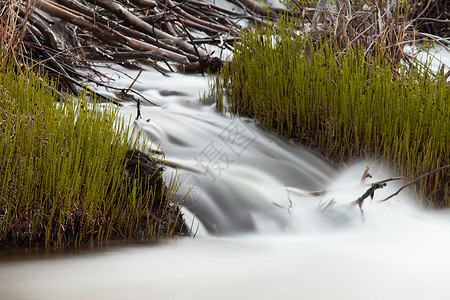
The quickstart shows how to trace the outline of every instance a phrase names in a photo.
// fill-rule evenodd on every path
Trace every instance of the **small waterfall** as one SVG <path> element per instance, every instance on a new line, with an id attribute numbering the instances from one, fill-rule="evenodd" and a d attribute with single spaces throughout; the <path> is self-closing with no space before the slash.
<path id="1" fill-rule="evenodd" d="M 136 87 L 153 102 L 162 106 L 141 106 L 141 119 L 133 121 L 133 125 L 151 139 L 153 147 L 160 146 L 166 155 L 167 160 L 179 166 L 178 170 L 168 166 L 165 175 L 168 181 L 176 174 L 179 184 L 178 198 L 186 196 L 183 210 L 189 225 L 194 217 L 194 231 L 198 225 L 200 234 L 223 235 L 250 233 L 276 233 L 319 232 L 325 230 L 372 224 L 376 227 L 390 216 L 394 219 L 399 218 L 395 213 L 414 215 L 416 210 L 407 198 L 406 193 L 389 202 L 380 203 L 376 200 L 395 192 L 396 183 L 390 183 L 387 188 L 375 192 L 375 201 L 367 199 L 363 205 L 364 217 L 358 206 L 350 205 L 367 190 L 368 186 L 360 185 L 360 179 L 367 165 L 361 163 L 342 171 L 314 151 L 263 130 L 252 120 L 232 117 L 215 112 L 215 103 L 204 104 L 193 91 L 207 91 L 206 78 L 174 75 L 180 79 L 157 80 L 152 84 L 143 77 Z M 120 108 L 125 119 L 134 119 L 136 115 L 136 104 L 126 103 Z M 376 166 L 371 168 L 374 181 L 391 177 L 382 169 Z M 329 190 L 320 196 L 313 196 L 307 192 Z M 328 207 L 331 200 L 334 204 Z M 179 83 L 173 87 L 173 82 Z"/>
<path id="2" fill-rule="evenodd" d="M 284 215 L 288 213 L 287 209 L 290 205 L 290 193 L 286 187 L 294 187 L 305 192 L 324 189 L 337 174 L 336 167 L 312 151 L 279 138 L 275 134 L 265 132 L 250 120 L 242 120 L 217 114 L 212 107 L 173 109 L 164 109 L 152 107 L 141 107 L 142 120 L 151 121 L 135 121 L 134 125 L 145 132 L 149 137 L 153 137 L 153 145 L 161 144 L 167 160 L 182 167 L 177 170 L 168 167 L 165 173 L 169 179 L 176 171 L 180 182 L 179 196 L 181 197 L 191 190 L 185 200 L 184 208 L 195 214 L 203 227 L 212 234 L 226 234 L 253 231 L 271 224 L 282 229 L 290 226 Z M 135 113 L 135 109 L 132 105 L 121 108 L 122 114 Z"/>

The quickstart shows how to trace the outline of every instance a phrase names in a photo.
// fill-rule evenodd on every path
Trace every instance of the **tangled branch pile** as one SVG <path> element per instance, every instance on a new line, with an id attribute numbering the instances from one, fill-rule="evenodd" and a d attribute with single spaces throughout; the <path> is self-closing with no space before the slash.
<path id="1" fill-rule="evenodd" d="M 403 50 L 404 43 L 407 39 L 408 31 L 412 25 L 407 15 L 402 15 L 399 6 L 398 1 L 391 1 L 384 4 L 377 0 L 355 1 L 353 7 L 348 0 L 340 0 L 336 1 L 336 7 L 331 7 L 329 0 L 320 0 L 317 5 L 317 9 L 311 22 L 311 26 L 313 30 L 312 38 L 316 40 L 325 35 L 330 35 L 343 50 L 350 45 L 364 48 L 366 53 L 379 50 L 389 59 L 392 65 L 398 65 L 404 57 Z"/>
<path id="2" fill-rule="evenodd" d="M 435 11 L 418 4 L 418 1 L 409 1 L 409 4 L 398 0 L 383 1 L 375 0 L 338 0 L 334 1 L 326 0 L 318 0 L 313 18 L 307 19 L 313 41 L 320 41 L 324 36 L 334 41 L 343 51 L 348 47 L 355 49 L 365 49 L 365 54 L 376 52 L 382 53 L 392 66 L 398 66 L 402 61 L 411 62 L 411 58 L 402 50 L 406 44 L 419 42 L 430 38 L 439 43 L 445 45 L 450 43 L 444 39 L 450 32 L 445 30 L 445 26 L 450 27 L 450 20 L 441 20 L 442 15 L 436 15 Z M 448 34 L 441 37 L 427 34 L 432 29 L 440 28 L 441 34 Z M 429 16 L 425 19 L 434 24 L 432 28 L 424 27 L 423 16 Z M 418 27 L 425 30 L 425 32 L 417 31 Z"/>
<path id="3" fill-rule="evenodd" d="M 431 34 L 439 37 L 446 38 L 450 37 L 450 1 L 440 0 L 442 1 L 429 0 L 424 1 L 412 1 L 410 11 L 413 17 L 414 21 L 414 25 L 417 30 Z M 450 44 L 450 43 L 447 39 L 447 44 Z"/>
<path id="4" fill-rule="evenodd" d="M 4 57 L 19 49 L 22 56 L 32 61 L 42 63 L 50 75 L 59 78 L 61 85 L 74 94 L 78 95 L 78 81 L 82 75 L 76 69 L 82 67 L 89 67 L 92 62 L 106 61 L 130 65 L 137 64 L 148 64 L 162 72 L 167 72 L 176 70 L 186 72 L 202 72 L 208 68 L 215 72 L 221 65 L 221 61 L 210 47 L 220 50 L 230 49 L 241 31 L 239 23 L 243 20 L 260 22 L 264 19 L 273 19 L 275 15 L 263 9 L 251 0 L 241 1 L 233 1 L 239 9 L 227 9 L 203 0 L 182 1 L 172 0 L 140 0 L 126 1 L 92 0 L 85 1 L 71 0 L 1 0 L 2 40 L 7 42 L 3 49 Z"/>

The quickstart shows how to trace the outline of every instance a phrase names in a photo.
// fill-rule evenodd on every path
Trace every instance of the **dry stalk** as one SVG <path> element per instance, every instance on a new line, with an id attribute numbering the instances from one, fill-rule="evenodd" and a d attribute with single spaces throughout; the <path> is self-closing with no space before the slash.
<path id="1" fill-rule="evenodd" d="M 2 70 L 9 59 L 14 59 L 16 62 L 18 56 L 16 54 L 22 50 L 22 43 L 26 28 L 26 21 L 33 11 L 36 4 L 36 0 L 0 0 L 0 68 Z"/>
<path id="2" fill-rule="evenodd" d="M 315 41 L 319 41 L 325 37 L 330 38 L 343 50 L 349 49 L 362 48 L 366 49 L 366 54 L 374 52 L 381 52 L 388 58 L 393 65 L 398 65 L 402 60 L 404 56 L 403 47 L 408 37 L 408 30 L 412 23 L 408 19 L 407 14 L 400 14 L 399 0 L 390 0 L 384 3 L 374 0 L 355 0 L 352 6 L 348 0 L 340 0 L 336 1 L 326 0 L 320 0 L 317 5 L 311 24 L 311 38 Z"/>

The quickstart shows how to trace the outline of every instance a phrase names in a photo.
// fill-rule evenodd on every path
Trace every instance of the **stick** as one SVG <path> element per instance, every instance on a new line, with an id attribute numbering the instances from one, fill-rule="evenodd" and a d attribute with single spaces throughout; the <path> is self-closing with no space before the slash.
<path id="1" fill-rule="evenodd" d="M 396 192 L 388 197 L 384 199 L 380 200 L 380 202 L 384 202 L 397 195 L 405 188 L 410 185 L 411 185 L 420 180 L 428 176 L 436 173 L 450 168 L 450 165 L 445 165 L 447 166 L 444 166 L 435 170 L 425 174 L 411 181 L 404 185 Z"/>
<path id="2" fill-rule="evenodd" d="M 369 173 L 369 168 L 370 170 L 369 166 L 366 166 L 366 169 L 361 179 L 361 184 L 364 184 L 366 179 L 368 178 L 372 178 L 372 177 Z"/>
<path id="3" fill-rule="evenodd" d="M 61 75 L 65 78 L 70 78 L 69 74 L 66 71 L 42 46 L 40 42 L 37 38 L 31 31 L 31 30 L 27 29 L 27 33 L 35 44 L 41 48 L 41 51 L 46 58 L 47 59 L 48 59 L 52 66 L 56 69 L 57 73 Z M 67 81 L 66 83 L 69 89 L 75 96 L 79 96 L 80 93 L 78 89 L 71 81 Z"/>
<path id="4" fill-rule="evenodd" d="M 137 102 L 137 113 L 136 120 L 141 119 L 139 118 L 143 118 L 141 117 L 140 104 L 140 99 L 138 99 Z"/>
<path id="5" fill-rule="evenodd" d="M 173 10 L 178 13 L 182 16 L 198 24 L 214 29 L 225 32 L 229 32 L 230 31 L 235 35 L 239 35 L 239 33 L 228 28 L 222 25 L 215 24 L 197 18 L 189 14 L 178 6 L 177 6 L 170 0 L 166 0 L 166 2 L 171 10 Z"/>
<path id="6" fill-rule="evenodd" d="M 353 205 L 358 205 L 362 211 L 362 205 L 365 199 L 370 196 L 373 200 L 375 190 L 382 188 L 383 188 L 388 184 L 386 183 L 373 183 L 371 187 L 360 197 L 356 200 L 351 203 Z"/>
<path id="7" fill-rule="evenodd" d="M 100 6 L 108 10 L 131 25 L 145 33 L 155 37 L 159 39 L 165 39 L 173 41 L 174 43 L 182 49 L 187 52 L 195 55 L 195 51 L 193 46 L 189 44 L 180 38 L 175 37 L 160 30 L 144 22 L 117 3 L 109 0 L 86 0 L 92 4 Z"/>
<path id="8" fill-rule="evenodd" d="M 132 87 L 135 83 L 141 74 L 143 70 L 141 68 L 139 72 L 137 75 L 134 79 L 132 83 L 130 85 L 125 91 L 122 97 L 125 98 L 127 94 Z M 140 113 L 139 114 L 140 116 Z"/>

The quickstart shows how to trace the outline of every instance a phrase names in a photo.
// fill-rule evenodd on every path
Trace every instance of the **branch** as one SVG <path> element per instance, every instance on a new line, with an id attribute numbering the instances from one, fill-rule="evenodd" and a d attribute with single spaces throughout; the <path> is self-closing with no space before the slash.
<path id="1" fill-rule="evenodd" d="M 114 14 L 125 21 L 130 24 L 137 29 L 156 38 L 161 39 L 166 39 L 172 41 L 183 50 L 187 52 L 196 55 L 194 47 L 180 38 L 175 37 L 158 29 L 143 21 L 137 17 L 117 3 L 107 0 L 86 0 L 92 4 L 100 6 Z"/>
<path id="2" fill-rule="evenodd" d="M 358 205 L 362 211 L 362 204 L 363 204 L 365 199 L 370 196 L 371 198 L 372 199 L 373 199 L 375 190 L 382 188 L 383 188 L 388 184 L 384 182 L 382 183 L 380 183 L 376 182 L 378 183 L 373 183 L 369 189 L 360 197 L 356 200 L 351 203 L 353 205 Z"/>
<path id="3" fill-rule="evenodd" d="M 396 192 L 388 197 L 384 199 L 380 200 L 380 202 L 384 202 L 397 195 L 405 188 L 410 185 L 411 185 L 424 178 L 428 176 L 444 170 L 449 169 L 450 169 L 450 165 L 445 165 L 447 166 L 444 166 L 435 170 L 425 174 L 411 181 L 404 185 Z"/>

